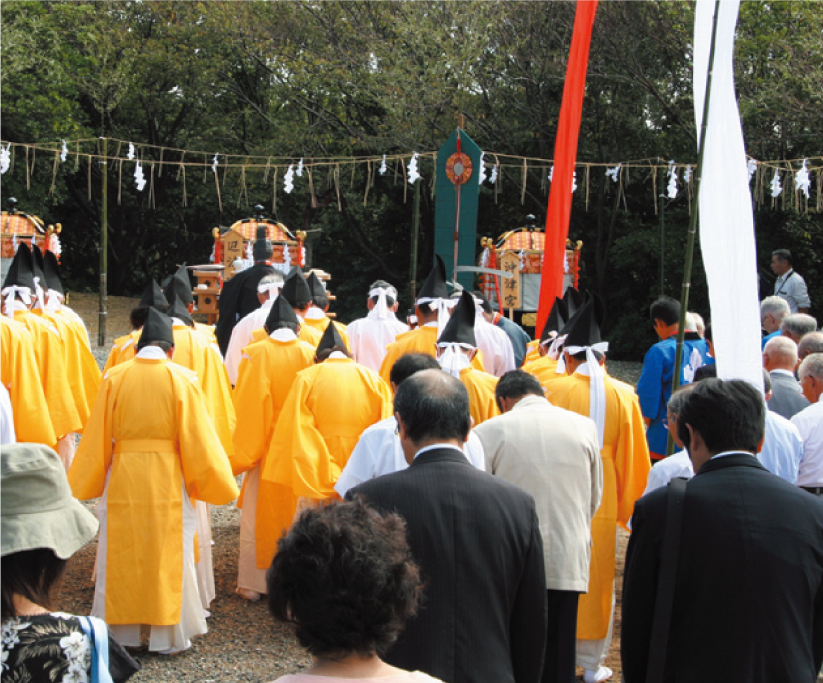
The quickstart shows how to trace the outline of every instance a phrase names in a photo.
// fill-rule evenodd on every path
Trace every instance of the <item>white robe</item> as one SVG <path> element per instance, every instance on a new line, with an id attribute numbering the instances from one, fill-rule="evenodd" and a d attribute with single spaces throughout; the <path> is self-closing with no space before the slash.
<path id="1" fill-rule="evenodd" d="M 475 321 L 475 335 L 478 347 L 482 352 L 485 371 L 495 376 L 500 377 L 507 372 L 515 369 L 514 353 L 510 338 L 502 329 L 486 321 L 481 314 L 477 314 Z"/>
<path id="2" fill-rule="evenodd" d="M 352 353 L 355 361 L 379 373 L 383 360 L 386 355 L 386 346 L 395 341 L 396 336 L 409 330 L 409 327 L 398 320 L 393 313 L 389 317 L 381 319 L 377 317 L 377 313 L 375 309 L 368 312 L 367 317 L 356 320 L 348 325 L 347 332 Z"/>
<path id="3" fill-rule="evenodd" d="M 274 298 L 270 298 L 263 302 L 262 306 L 248 314 L 237 323 L 233 330 L 225 356 L 224 362 L 232 387 L 237 383 L 238 374 L 242 351 L 252 340 L 252 336 L 254 331 L 263 327 L 274 302 Z"/>

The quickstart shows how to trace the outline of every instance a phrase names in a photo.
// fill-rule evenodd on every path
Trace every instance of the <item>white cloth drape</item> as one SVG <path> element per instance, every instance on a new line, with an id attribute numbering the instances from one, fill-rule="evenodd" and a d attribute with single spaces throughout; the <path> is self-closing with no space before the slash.
<path id="1" fill-rule="evenodd" d="M 733 58 L 735 29 L 740 0 L 720 0 L 711 91 L 699 199 L 700 241 L 709 290 L 713 339 L 719 378 L 724 379 L 744 379 L 763 392 L 759 306 L 757 284 L 757 266 L 751 194 L 748 183 L 747 163 L 739 113 L 734 90 Z M 701 128 L 704 104 L 715 1 L 701 0 L 696 3 L 694 39 L 694 99 L 697 129 Z"/>

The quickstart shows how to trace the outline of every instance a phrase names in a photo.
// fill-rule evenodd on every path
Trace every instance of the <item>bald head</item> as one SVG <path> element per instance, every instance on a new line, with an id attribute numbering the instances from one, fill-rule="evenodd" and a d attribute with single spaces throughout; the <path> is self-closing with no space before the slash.
<path id="1" fill-rule="evenodd" d="M 798 355 L 797 346 L 793 340 L 786 336 L 778 336 L 769 340 L 763 350 L 763 365 L 766 370 L 770 372 L 773 370 L 780 369 L 794 372 L 797 365 Z"/>
<path id="2" fill-rule="evenodd" d="M 811 332 L 803 336 L 798 344 L 798 350 L 797 348 L 798 357 L 801 361 L 811 354 L 823 353 L 823 332 L 817 331 L 815 332 Z"/>

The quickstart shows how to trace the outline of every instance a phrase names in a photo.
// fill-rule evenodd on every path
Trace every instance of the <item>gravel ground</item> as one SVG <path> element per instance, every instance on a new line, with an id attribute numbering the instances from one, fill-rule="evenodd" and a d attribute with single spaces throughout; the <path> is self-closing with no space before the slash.
<path id="1" fill-rule="evenodd" d="M 138 683 L 245 681 L 251 683 L 271 681 L 285 674 L 298 672 L 309 664 L 309 659 L 298 645 L 289 628 L 275 623 L 269 614 L 264 601 L 252 604 L 235 595 L 240 512 L 233 504 L 211 508 L 214 544 L 213 555 L 217 598 L 212 602 L 208 633 L 194 640 L 192 649 L 174 656 L 165 656 L 149 653 L 145 648 L 131 651 L 144 667 L 131 680 Z M 92 342 L 92 350 L 102 369 L 114 339 L 129 332 L 128 313 L 139 300 L 121 297 L 108 297 L 107 344 L 97 347 L 98 295 L 71 293 L 69 304 L 86 322 Z M 72 558 L 55 607 L 70 613 L 86 614 L 90 612 L 94 587 L 91 579 L 97 545 L 94 540 Z M 613 681 L 620 681 L 619 651 L 621 579 L 628 535 L 621 531 L 618 556 L 617 609 L 615 617 L 615 636 L 606 664 L 616 672 Z M 642 366 L 640 362 L 608 361 L 608 369 L 612 375 L 635 386 Z"/>

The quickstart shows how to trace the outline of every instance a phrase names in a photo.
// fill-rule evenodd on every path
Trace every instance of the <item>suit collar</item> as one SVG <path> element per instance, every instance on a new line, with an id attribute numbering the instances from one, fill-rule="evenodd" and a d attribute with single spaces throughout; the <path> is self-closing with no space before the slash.
<path id="1" fill-rule="evenodd" d="M 730 467 L 751 467 L 767 471 L 754 455 L 746 452 L 739 452 L 719 458 L 713 458 L 706 462 L 696 474 L 695 477 L 709 472 Z"/>
<path id="2" fill-rule="evenodd" d="M 471 466 L 462 451 L 458 448 L 446 446 L 441 448 L 434 448 L 418 455 L 414 459 L 410 467 L 421 465 L 434 462 L 452 462 L 465 464 Z"/>

